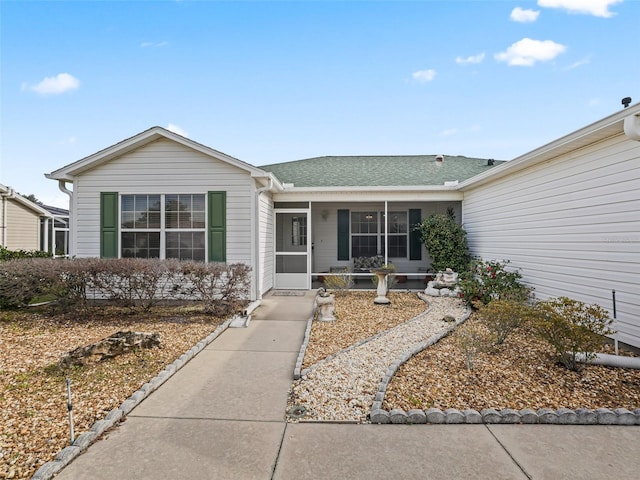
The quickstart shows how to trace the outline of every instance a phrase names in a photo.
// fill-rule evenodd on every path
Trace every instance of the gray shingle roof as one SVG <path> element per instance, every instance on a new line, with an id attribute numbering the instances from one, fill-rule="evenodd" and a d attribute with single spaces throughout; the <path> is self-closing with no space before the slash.
<path id="1" fill-rule="evenodd" d="M 274 174 L 282 183 L 293 183 L 295 187 L 399 186 L 442 185 L 446 182 L 457 180 L 461 182 L 494 167 L 488 165 L 488 159 L 471 158 L 463 156 L 445 156 L 441 165 L 436 164 L 435 155 L 416 155 L 412 156 L 327 156 L 262 166 L 258 167 Z M 504 163 L 496 160 L 493 165 Z"/>

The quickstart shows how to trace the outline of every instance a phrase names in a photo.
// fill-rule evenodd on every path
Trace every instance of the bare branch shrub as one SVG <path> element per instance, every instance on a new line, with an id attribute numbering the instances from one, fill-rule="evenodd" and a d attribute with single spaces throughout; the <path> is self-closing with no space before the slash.
<path id="1" fill-rule="evenodd" d="M 233 264 L 186 262 L 181 264 L 181 272 L 185 281 L 182 288 L 183 294 L 189 297 L 195 296 L 202 301 L 206 312 L 218 316 L 226 316 L 238 312 L 246 305 L 249 294 L 250 280 L 249 275 L 251 268 L 245 264 L 239 263 Z"/>
<path id="2" fill-rule="evenodd" d="M 532 308 L 520 301 L 496 299 L 485 305 L 481 304 L 477 313 L 481 321 L 488 329 L 491 333 L 493 342 L 497 345 L 502 344 L 510 334 L 528 322 L 532 316 Z"/>
<path id="3" fill-rule="evenodd" d="M 337 295 L 341 296 L 346 295 L 353 286 L 353 280 L 349 273 L 342 274 L 325 275 L 323 282 L 327 290 L 331 290 Z"/>
<path id="4" fill-rule="evenodd" d="M 466 365 L 468 370 L 472 370 L 476 356 L 480 353 L 488 351 L 492 342 L 491 339 L 491 335 L 485 327 L 477 323 L 467 322 L 459 328 L 457 338 L 459 347 L 460 347 L 465 357 Z"/>

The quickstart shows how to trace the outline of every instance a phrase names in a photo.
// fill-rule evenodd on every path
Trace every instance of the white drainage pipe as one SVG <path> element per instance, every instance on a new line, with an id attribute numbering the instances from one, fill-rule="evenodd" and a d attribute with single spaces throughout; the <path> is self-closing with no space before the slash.
<path id="1" fill-rule="evenodd" d="M 599 353 L 593 358 L 587 360 L 585 353 L 579 353 L 577 356 L 578 361 L 590 364 L 615 367 L 636 369 L 640 369 L 640 357 L 631 357 L 607 354 Z"/>

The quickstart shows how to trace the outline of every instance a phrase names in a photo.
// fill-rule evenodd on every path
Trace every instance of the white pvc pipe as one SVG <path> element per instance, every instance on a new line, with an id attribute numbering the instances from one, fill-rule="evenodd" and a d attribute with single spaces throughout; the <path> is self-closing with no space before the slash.
<path id="1" fill-rule="evenodd" d="M 615 367 L 636 369 L 640 369 L 640 357 L 631 357 L 607 354 L 597 353 L 595 357 L 588 360 L 586 360 L 586 355 L 580 352 L 577 356 L 578 361 L 598 365 Z"/>

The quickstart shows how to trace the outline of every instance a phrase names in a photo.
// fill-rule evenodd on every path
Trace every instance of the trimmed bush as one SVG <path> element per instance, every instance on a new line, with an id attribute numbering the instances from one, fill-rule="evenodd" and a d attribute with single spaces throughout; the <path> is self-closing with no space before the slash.
<path id="1" fill-rule="evenodd" d="M 431 266 L 434 271 L 443 271 L 447 268 L 450 268 L 456 272 L 462 272 L 467 270 L 471 258 L 468 249 L 466 239 L 466 233 L 461 225 L 457 224 L 453 215 L 433 214 L 424 219 L 415 229 L 421 233 L 421 238 L 426 248 L 431 259 Z"/>
<path id="2" fill-rule="evenodd" d="M 603 336 L 615 333 L 611 327 L 613 320 L 609 318 L 608 312 L 598 305 L 589 305 L 582 302 L 565 297 L 561 297 L 538 303 L 535 308 L 536 315 L 535 329 L 539 337 L 546 341 L 553 347 L 558 361 L 567 368 L 574 371 L 580 371 L 584 365 L 577 359 L 584 353 L 587 361 L 595 357 L 595 352 L 602 347 L 604 341 Z"/>
<path id="3" fill-rule="evenodd" d="M 511 333 L 523 326 L 532 318 L 532 307 L 523 303 L 507 299 L 497 299 L 485 305 L 481 305 L 477 313 L 480 320 L 488 329 L 491 333 L 493 343 L 497 345 L 501 345 Z"/>
<path id="4" fill-rule="evenodd" d="M 458 284 L 461 292 L 461 298 L 468 304 L 476 308 L 482 305 L 487 305 L 493 300 L 508 300 L 516 302 L 528 302 L 532 296 L 532 289 L 524 285 L 521 281 L 521 273 L 517 270 L 507 270 L 508 261 L 492 261 L 474 260 L 471 269 L 461 274 L 461 279 Z"/>
<path id="5" fill-rule="evenodd" d="M 49 253 L 37 250 L 33 250 L 29 251 L 25 250 L 10 250 L 4 247 L 5 246 L 0 246 L 0 261 L 19 259 L 42 258 L 50 258 L 53 256 Z"/>

